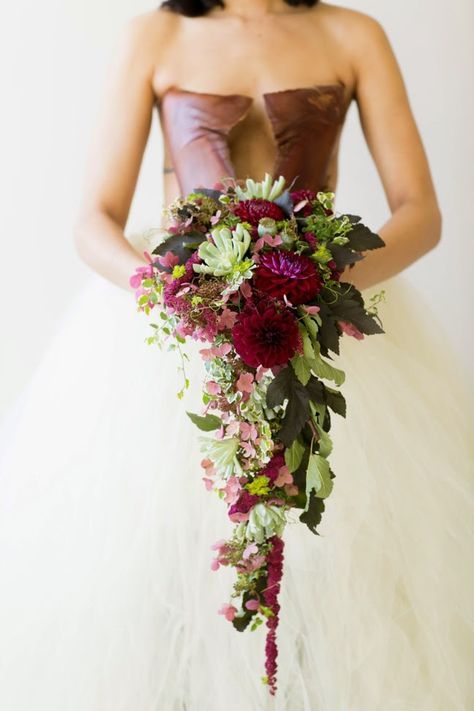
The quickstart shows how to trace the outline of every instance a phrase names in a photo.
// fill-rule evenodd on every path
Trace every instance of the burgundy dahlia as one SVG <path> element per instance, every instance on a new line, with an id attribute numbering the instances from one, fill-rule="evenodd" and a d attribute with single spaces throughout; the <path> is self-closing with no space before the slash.
<path id="1" fill-rule="evenodd" d="M 264 292 L 275 298 L 283 299 L 285 295 L 293 305 L 308 303 L 318 294 L 322 287 L 322 282 L 314 262 L 307 256 L 284 250 L 271 250 L 261 254 L 259 265 L 254 274 L 254 285 L 256 289 Z"/>
<path id="2" fill-rule="evenodd" d="M 311 201 L 315 200 L 317 196 L 316 193 L 311 190 L 306 189 L 303 189 L 290 192 L 290 196 L 294 206 L 300 202 L 304 200 L 308 200 L 308 202 L 297 214 L 305 217 L 313 213 L 313 209 Z"/>
<path id="3" fill-rule="evenodd" d="M 236 503 L 231 505 L 228 510 L 228 515 L 231 516 L 236 513 L 248 513 L 253 506 L 257 504 L 260 500 L 259 496 L 252 494 L 249 492 L 244 490 L 240 495 Z"/>
<path id="4" fill-rule="evenodd" d="M 232 336 L 235 349 L 245 363 L 250 366 L 256 368 L 260 365 L 267 368 L 285 364 L 293 357 L 300 343 L 300 337 L 297 322 L 291 311 L 278 303 L 268 299 L 263 299 L 258 302 L 248 302 L 237 318 L 232 330 Z"/>
<path id="5" fill-rule="evenodd" d="M 273 482 L 278 478 L 280 468 L 285 465 L 285 461 L 283 452 L 278 452 L 273 455 L 269 461 L 265 466 L 258 474 L 266 476 Z"/>
<path id="6" fill-rule="evenodd" d="M 274 202 L 261 198 L 256 198 L 248 200 L 240 201 L 233 206 L 233 212 L 243 221 L 245 221 L 257 227 L 261 218 L 271 218 L 275 220 L 281 220 L 285 219 L 285 215 L 281 208 Z"/>

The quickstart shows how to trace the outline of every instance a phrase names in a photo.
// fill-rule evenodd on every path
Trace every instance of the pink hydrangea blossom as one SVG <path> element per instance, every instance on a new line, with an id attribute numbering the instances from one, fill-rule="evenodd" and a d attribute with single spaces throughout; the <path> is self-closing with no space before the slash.
<path id="1" fill-rule="evenodd" d="M 225 308 L 222 312 L 219 318 L 218 323 L 218 330 L 221 331 L 227 329 L 231 329 L 234 325 L 237 314 L 236 312 L 231 310 L 232 309 Z"/>
<path id="2" fill-rule="evenodd" d="M 286 465 L 284 465 L 279 468 L 277 477 L 274 481 L 274 485 L 278 487 L 282 487 L 284 485 L 293 483 L 293 477 Z"/>
<path id="3" fill-rule="evenodd" d="M 231 621 L 234 619 L 235 615 L 237 612 L 237 608 L 234 606 L 230 604 L 226 603 L 224 603 L 218 612 L 223 615 L 224 615 L 227 620 Z"/>
<path id="4" fill-rule="evenodd" d="M 242 487 L 239 480 L 237 476 L 231 476 L 227 481 L 225 487 L 222 489 L 225 493 L 224 501 L 228 504 L 234 504 L 238 500 Z"/>
<path id="5" fill-rule="evenodd" d="M 212 490 L 214 486 L 214 480 L 207 477 L 202 477 L 202 479 L 205 484 L 206 490 L 210 491 L 211 490 Z"/>
<path id="6" fill-rule="evenodd" d="M 158 256 L 158 262 L 164 267 L 172 268 L 171 269 L 179 263 L 179 259 L 177 255 L 170 251 L 167 251 L 164 256 Z"/>
<path id="7" fill-rule="evenodd" d="M 221 389 L 220 385 L 216 382 L 212 380 L 211 380 L 206 383 L 206 388 L 207 392 L 211 395 L 216 395 L 220 393 Z"/>
<path id="8" fill-rule="evenodd" d="M 242 372 L 236 382 L 236 387 L 238 391 L 243 393 L 248 392 L 246 393 L 251 393 L 253 389 L 253 385 L 254 377 L 252 373 L 246 372 Z"/>
<path id="9" fill-rule="evenodd" d="M 258 436 L 258 431 L 254 423 L 250 423 L 242 421 L 240 424 L 240 429 L 241 439 L 245 441 L 249 440 L 256 441 Z"/>

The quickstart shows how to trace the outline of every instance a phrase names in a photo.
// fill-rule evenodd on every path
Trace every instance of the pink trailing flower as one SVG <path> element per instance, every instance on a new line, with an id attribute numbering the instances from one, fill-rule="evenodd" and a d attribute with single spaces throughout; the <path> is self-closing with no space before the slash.
<path id="1" fill-rule="evenodd" d="M 226 603 L 224 603 L 217 613 L 222 614 L 223 614 L 227 620 L 231 621 L 234 619 L 235 615 L 237 612 L 237 608 L 234 606 L 230 604 Z"/>
<path id="2" fill-rule="evenodd" d="M 225 486 L 223 490 L 225 493 L 224 501 L 228 504 L 232 505 L 238 500 L 242 487 L 239 480 L 237 476 L 231 476 L 227 481 Z"/>
<path id="3" fill-rule="evenodd" d="M 352 324 L 348 322 L 339 320 L 337 322 L 342 332 L 357 339 L 357 340 L 361 340 L 364 338 L 364 334 L 360 331 Z"/>
<path id="4" fill-rule="evenodd" d="M 266 621 L 266 625 L 268 629 L 265 647 L 266 657 L 265 668 L 267 672 L 268 682 L 271 696 L 276 694 L 276 675 L 278 666 L 277 661 L 278 651 L 276 637 L 276 631 L 278 626 L 280 606 L 278 602 L 278 595 L 280 591 L 280 582 L 282 578 L 284 553 L 284 543 L 283 539 L 277 536 L 273 536 L 270 540 L 272 544 L 272 548 L 267 557 L 267 585 L 263 592 L 263 596 L 265 601 L 265 605 L 271 609 L 273 613 Z"/>

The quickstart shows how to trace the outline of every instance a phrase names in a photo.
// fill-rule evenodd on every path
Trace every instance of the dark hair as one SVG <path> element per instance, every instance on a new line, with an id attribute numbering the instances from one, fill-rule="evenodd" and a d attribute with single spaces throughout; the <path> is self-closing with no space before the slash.
<path id="1" fill-rule="evenodd" d="M 161 7 L 180 14 L 191 17 L 195 17 L 204 15 L 212 9 L 218 7 L 224 8 L 225 4 L 224 0 L 166 0 L 162 3 Z M 293 6 L 305 5 L 312 8 L 319 0 L 284 0 L 288 5 Z"/>

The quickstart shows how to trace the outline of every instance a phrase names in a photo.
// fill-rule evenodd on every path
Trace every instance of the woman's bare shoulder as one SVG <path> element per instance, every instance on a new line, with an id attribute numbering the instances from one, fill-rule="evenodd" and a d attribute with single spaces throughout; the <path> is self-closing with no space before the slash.
<path id="1" fill-rule="evenodd" d="M 347 43 L 353 43 L 369 37 L 376 37 L 384 33 L 384 29 L 380 21 L 368 14 L 361 11 L 350 8 L 323 2 L 319 2 L 315 7 L 314 17 L 322 22 L 337 35 Z"/>
<path id="2" fill-rule="evenodd" d="M 117 44 L 130 51 L 139 51 L 142 57 L 147 55 L 155 61 L 160 52 L 166 49 L 176 36 L 182 19 L 180 15 L 160 7 L 154 10 L 141 13 L 131 17 L 123 24 L 118 34 Z"/>

